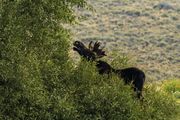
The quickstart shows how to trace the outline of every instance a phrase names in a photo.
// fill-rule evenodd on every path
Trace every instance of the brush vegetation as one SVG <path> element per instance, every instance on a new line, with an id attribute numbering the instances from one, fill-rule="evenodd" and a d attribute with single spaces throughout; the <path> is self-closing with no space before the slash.
<path id="1" fill-rule="evenodd" d="M 59 1 L 45 0 L 3 0 L 0 4 L 0 119 L 7 120 L 17 120 L 21 119 L 32 120 L 73 120 L 80 119 L 84 120 L 95 119 L 140 120 L 162 120 L 169 119 L 176 114 L 176 104 L 172 96 L 158 90 L 153 86 L 148 85 L 143 92 L 144 98 L 143 102 L 135 99 L 132 91 L 129 86 L 125 86 L 123 82 L 115 76 L 100 76 L 97 72 L 94 63 L 87 62 L 83 60 L 75 66 L 69 57 L 70 36 L 69 31 L 64 28 L 63 25 L 69 23 L 73 23 L 76 17 L 72 8 L 75 6 L 82 7 L 86 7 L 86 2 L 83 0 L 72 0 L 68 1 L 64 0 Z"/>

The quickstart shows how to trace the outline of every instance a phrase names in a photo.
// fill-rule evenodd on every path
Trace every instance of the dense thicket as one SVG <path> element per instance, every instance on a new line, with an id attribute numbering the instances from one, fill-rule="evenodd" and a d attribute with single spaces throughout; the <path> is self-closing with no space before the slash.
<path id="1" fill-rule="evenodd" d="M 66 119 L 70 120 L 79 119 L 114 119 L 123 120 L 158 119 L 165 119 L 172 115 L 175 109 L 175 105 L 172 99 L 166 95 L 160 94 L 154 90 L 147 89 L 145 93 L 145 101 L 142 103 L 134 99 L 131 91 L 129 87 L 123 85 L 121 81 L 115 77 L 110 78 L 106 76 L 99 76 L 97 73 L 93 63 L 90 63 L 82 61 L 76 68 L 74 68 L 68 57 L 69 44 L 70 36 L 69 31 L 63 28 L 63 24 L 74 22 L 75 18 L 72 8 L 75 6 L 80 7 L 84 7 L 87 3 L 83 0 L 1 0 L 0 3 L 0 119 L 7 120 L 31 119 L 44 120 L 59 120 Z"/>
<path id="2" fill-rule="evenodd" d="M 1 0 L 0 3 L 0 86 L 0 104 L 1 102 L 0 111 L 0 116 L 4 119 L 23 119 L 27 118 L 36 119 L 65 118 L 66 114 L 70 117 L 66 111 L 69 107 L 65 107 L 63 102 L 68 102 L 64 96 L 66 95 L 66 90 L 61 82 L 66 79 L 67 75 L 71 66 L 68 62 L 68 56 L 69 38 L 70 40 L 69 32 L 63 28 L 62 24 L 74 22 L 75 18 L 72 8 L 74 6 L 82 7 L 86 4 L 84 0 L 15 0 Z"/>

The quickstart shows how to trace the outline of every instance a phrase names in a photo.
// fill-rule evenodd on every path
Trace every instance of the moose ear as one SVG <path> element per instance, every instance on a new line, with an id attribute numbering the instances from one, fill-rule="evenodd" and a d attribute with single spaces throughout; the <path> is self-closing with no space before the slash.
<path id="1" fill-rule="evenodd" d="M 80 41 L 76 41 L 72 44 L 77 47 L 86 48 L 86 46 Z"/>
<path id="2" fill-rule="evenodd" d="M 101 54 L 101 55 L 106 56 L 108 56 L 104 53 L 106 52 L 102 50 L 100 51 L 102 51 Z"/>

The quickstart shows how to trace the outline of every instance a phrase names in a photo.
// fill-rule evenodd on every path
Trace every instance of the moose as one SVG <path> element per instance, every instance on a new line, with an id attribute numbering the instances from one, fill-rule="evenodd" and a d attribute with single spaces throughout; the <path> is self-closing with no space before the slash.
<path id="1" fill-rule="evenodd" d="M 142 96 L 142 91 L 145 80 L 145 73 L 141 70 L 137 68 L 133 67 L 131 67 L 123 69 L 114 69 L 111 65 L 104 61 L 98 59 L 103 57 L 106 56 L 105 51 L 103 51 L 103 48 L 99 48 L 101 43 L 96 41 L 94 44 L 95 45 L 91 45 L 94 43 L 92 41 L 90 42 L 88 47 L 87 47 L 80 41 L 75 41 L 73 45 L 74 45 L 73 50 L 79 53 L 79 55 L 86 59 L 86 60 L 90 61 L 94 61 L 96 64 L 97 69 L 99 73 L 99 74 L 103 75 L 104 74 L 109 74 L 113 73 L 123 80 L 125 84 L 133 85 L 132 86 L 132 87 L 136 93 L 138 99 L 144 98 Z"/>

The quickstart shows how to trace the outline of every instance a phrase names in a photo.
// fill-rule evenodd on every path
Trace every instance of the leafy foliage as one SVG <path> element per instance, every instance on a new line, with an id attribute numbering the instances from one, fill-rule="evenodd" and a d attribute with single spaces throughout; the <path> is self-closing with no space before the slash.
<path id="1" fill-rule="evenodd" d="M 69 101 L 64 101 L 64 96 L 66 93 L 62 86 L 61 82 L 67 78 L 66 74 L 70 74 L 68 70 L 72 67 L 68 59 L 68 52 L 70 36 L 69 31 L 63 28 L 62 24 L 67 23 L 71 23 L 75 20 L 75 16 L 72 9 L 73 6 L 83 7 L 87 3 L 83 0 L 72 0 L 68 1 L 64 0 L 57 1 L 47 0 L 3 0 L 0 4 L 0 82 L 1 88 L 0 86 L 1 100 L 0 98 L 1 105 L 0 110 L 2 115 L 2 119 L 45 119 L 43 118 L 52 119 L 58 119 L 62 118 L 66 115 L 58 113 L 64 109 L 65 112 L 67 108 L 60 105 Z"/>
<path id="2" fill-rule="evenodd" d="M 147 85 L 144 92 L 144 101 L 137 100 L 134 93 L 129 86 L 124 85 L 123 81 L 116 76 L 112 75 L 113 76 L 102 76 L 98 75 L 94 66 L 94 63 L 90 63 L 82 61 L 74 72 L 74 82 L 70 85 L 75 85 L 73 94 L 77 111 L 80 119 L 98 119 L 131 120 L 152 120 L 156 119 L 159 120 L 170 119 L 173 115 L 177 113 L 176 104 L 174 100 L 171 96 L 160 91 L 155 86 Z"/>
<path id="3" fill-rule="evenodd" d="M 130 87 L 124 85 L 122 81 L 115 76 L 102 76 L 98 75 L 93 63 L 82 61 L 75 69 L 72 64 L 73 63 L 69 60 L 68 53 L 70 35 L 68 30 L 64 29 L 62 24 L 73 23 L 76 18 L 73 13 L 72 6 L 84 7 L 87 3 L 83 0 L 61 0 L 57 1 L 53 0 L 3 0 L 0 4 L 0 105 L 0 119 L 12 120 L 21 119 L 33 120 L 50 119 L 56 120 L 89 119 L 107 119 L 130 120 L 163 119 L 167 118 L 173 114 L 171 111 L 175 111 L 175 103 L 170 99 L 172 98 L 148 88 L 145 92 L 145 102 L 143 103 L 133 98 L 133 93 Z"/>
<path id="4" fill-rule="evenodd" d="M 170 94 L 172 94 L 176 99 L 177 97 L 178 102 L 180 99 L 180 83 L 178 79 L 173 79 L 175 80 L 167 80 L 163 81 L 162 85 L 161 85 L 163 90 Z"/>

